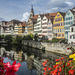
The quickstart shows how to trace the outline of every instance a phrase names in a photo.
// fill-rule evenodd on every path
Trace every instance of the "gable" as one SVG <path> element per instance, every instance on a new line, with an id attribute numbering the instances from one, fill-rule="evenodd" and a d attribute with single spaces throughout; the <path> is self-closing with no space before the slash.
<path id="1" fill-rule="evenodd" d="M 69 16 L 73 16 L 73 14 L 69 9 L 66 13 L 65 17 Z"/>
<path id="2" fill-rule="evenodd" d="M 56 16 L 54 17 L 57 18 L 64 17 L 58 12 Z"/>

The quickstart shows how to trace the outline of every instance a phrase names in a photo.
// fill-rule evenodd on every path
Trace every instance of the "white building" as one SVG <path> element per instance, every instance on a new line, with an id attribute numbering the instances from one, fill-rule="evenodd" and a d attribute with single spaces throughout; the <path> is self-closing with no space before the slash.
<path id="1" fill-rule="evenodd" d="M 52 17 L 49 16 L 49 14 L 45 14 L 42 20 L 42 34 L 46 36 L 45 37 L 49 38 L 47 39 L 50 40 L 53 38 L 53 32 L 52 21 Z"/>
<path id="2" fill-rule="evenodd" d="M 75 24 L 74 24 L 70 26 L 70 32 L 68 34 L 68 43 L 74 43 L 75 45 Z"/>
<path id="3" fill-rule="evenodd" d="M 40 36 L 42 33 L 42 19 L 44 15 L 42 14 L 40 15 L 38 15 L 37 22 L 34 26 L 34 33 L 36 33 Z"/>
<path id="4" fill-rule="evenodd" d="M 8 22 L 5 21 L 1 21 L 0 24 L 0 35 L 13 35 L 14 31 L 13 33 L 14 26 Z"/>
<path id="5" fill-rule="evenodd" d="M 14 29 L 14 35 L 18 35 L 18 26 L 19 25 L 15 24 Z"/>

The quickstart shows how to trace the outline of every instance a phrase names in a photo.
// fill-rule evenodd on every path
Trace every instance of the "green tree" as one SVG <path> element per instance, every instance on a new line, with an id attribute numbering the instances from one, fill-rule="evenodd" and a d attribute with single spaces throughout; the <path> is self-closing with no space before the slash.
<path id="1" fill-rule="evenodd" d="M 13 38 L 12 35 L 6 35 L 4 38 L 5 41 L 7 41 L 7 43 L 12 43 Z"/>

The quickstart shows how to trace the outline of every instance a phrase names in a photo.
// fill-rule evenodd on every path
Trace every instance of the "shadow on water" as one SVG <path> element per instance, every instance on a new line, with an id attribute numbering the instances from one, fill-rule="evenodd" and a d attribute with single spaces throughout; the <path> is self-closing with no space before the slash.
<path id="1" fill-rule="evenodd" d="M 5 48 L 4 53 L 2 52 L 0 54 L 2 54 L 2 57 L 5 57 L 5 62 L 9 62 L 8 61 L 12 63 L 15 59 L 16 61 L 21 63 L 22 66 L 21 67 L 17 73 L 19 75 L 26 75 L 24 74 L 29 75 L 31 75 L 32 72 L 32 75 L 40 75 L 43 73 L 41 72 L 43 71 L 39 70 L 43 68 L 42 65 L 43 60 L 42 62 L 43 59 L 49 59 L 52 63 L 57 57 L 57 59 L 61 57 L 62 56 L 64 56 L 59 54 L 46 51 L 45 52 L 45 48 L 44 48 L 41 50 L 39 49 L 26 46 L 22 46 L 21 44 L 17 45 L 8 45 L 3 47 Z M 0 50 L 2 51 L 4 50 Z M 40 64 L 41 66 L 39 66 Z"/>

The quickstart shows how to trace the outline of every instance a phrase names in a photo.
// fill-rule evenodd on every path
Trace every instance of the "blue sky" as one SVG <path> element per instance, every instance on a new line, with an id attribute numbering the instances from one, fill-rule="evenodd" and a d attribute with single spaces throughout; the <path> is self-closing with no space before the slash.
<path id="1" fill-rule="evenodd" d="M 66 11 L 69 9 L 73 8 L 75 5 L 75 0 L 0 0 L 0 18 L 4 18 L 3 19 L 8 21 L 14 19 L 19 19 L 17 20 L 25 21 L 26 20 L 27 22 L 27 18 L 28 19 L 31 8 L 31 5 L 33 5 L 34 9 L 35 15 L 38 14 L 47 13 L 61 11 L 65 12 Z"/>

